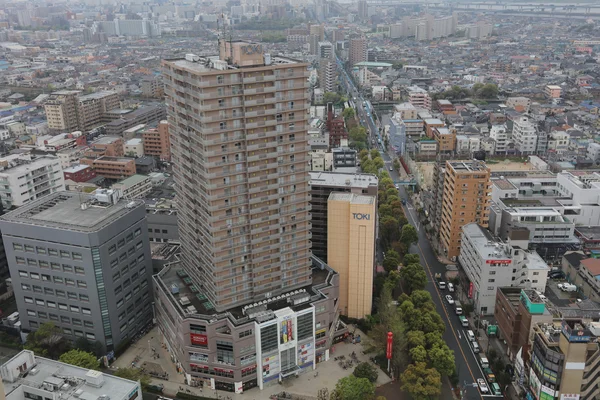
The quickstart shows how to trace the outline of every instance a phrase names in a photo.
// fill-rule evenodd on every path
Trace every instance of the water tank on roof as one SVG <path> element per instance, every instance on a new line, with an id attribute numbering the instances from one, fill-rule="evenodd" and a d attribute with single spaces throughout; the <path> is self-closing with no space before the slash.
<path id="1" fill-rule="evenodd" d="M 174 294 L 178 294 L 180 290 L 179 291 L 179 286 L 175 283 L 174 282 L 171 286 L 171 293 Z"/>

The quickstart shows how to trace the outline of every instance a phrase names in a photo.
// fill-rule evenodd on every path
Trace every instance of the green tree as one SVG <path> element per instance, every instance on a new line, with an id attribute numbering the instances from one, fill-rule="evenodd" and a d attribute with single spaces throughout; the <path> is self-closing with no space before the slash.
<path id="1" fill-rule="evenodd" d="M 441 393 L 441 376 L 438 371 L 433 368 L 427 368 L 427 364 L 423 362 L 418 362 L 414 364 L 410 364 L 406 370 L 402 374 L 400 378 L 401 384 L 400 388 L 409 394 L 413 400 L 428 400 L 432 398 L 437 398 Z"/>
<path id="2" fill-rule="evenodd" d="M 389 250 L 386 254 L 384 259 L 383 262 L 383 266 L 387 272 L 393 271 L 397 270 L 397 269 L 400 264 L 400 258 L 399 254 L 395 251 L 393 250 Z"/>
<path id="3" fill-rule="evenodd" d="M 383 159 L 379 158 L 375 158 L 373 161 L 375 165 L 378 170 L 384 167 L 385 163 L 384 163 Z"/>
<path id="4" fill-rule="evenodd" d="M 94 354 L 98 358 L 104 355 L 105 353 L 103 344 L 99 341 L 91 342 L 84 337 L 80 337 L 75 341 L 74 346 L 75 349 Z"/>
<path id="5" fill-rule="evenodd" d="M 422 290 L 425 288 L 427 281 L 427 276 L 423 268 L 420 264 L 415 264 L 404 265 L 400 270 L 400 274 L 404 289 L 410 294 L 411 293 L 416 290 Z"/>
<path id="6" fill-rule="evenodd" d="M 431 295 L 428 291 L 424 290 L 416 290 L 411 293 L 410 298 L 411 302 L 413 303 L 415 307 L 421 309 L 428 305 L 433 305 L 433 301 Z"/>
<path id="7" fill-rule="evenodd" d="M 411 331 L 407 332 L 407 343 L 409 347 L 410 348 L 416 347 L 419 346 L 425 348 L 426 345 L 425 336 L 424 332 L 413 330 L 415 331 Z"/>
<path id="8" fill-rule="evenodd" d="M 478 92 L 478 97 L 486 99 L 492 99 L 497 97 L 498 93 L 498 89 L 497 85 L 493 84 L 490 83 L 483 86 Z"/>
<path id="9" fill-rule="evenodd" d="M 144 373 L 140 369 L 134 368 L 118 368 L 114 373 L 114 375 L 122 378 L 137 381 L 139 380 L 141 384 L 143 390 L 146 390 L 149 385 L 150 385 L 151 381 L 150 377 Z"/>
<path id="10" fill-rule="evenodd" d="M 352 108 L 348 107 L 343 110 L 342 115 L 344 119 L 351 119 L 355 117 L 355 110 Z"/>
<path id="11" fill-rule="evenodd" d="M 98 360 L 94 354 L 86 352 L 79 350 L 74 349 L 62 354 L 59 359 L 61 362 L 77 366 L 88 369 L 99 369 L 99 364 Z"/>
<path id="12" fill-rule="evenodd" d="M 440 374 L 446 376 L 450 376 L 454 372 L 455 366 L 455 358 L 454 353 L 445 343 L 441 346 L 435 346 L 427 351 L 427 355 L 429 359 L 430 365 L 434 367 Z"/>
<path id="13" fill-rule="evenodd" d="M 371 363 L 367 362 L 363 362 L 356 366 L 353 372 L 353 375 L 358 378 L 364 378 L 368 379 L 371 383 L 375 383 L 377 379 L 378 375 L 378 371 Z"/>
<path id="14" fill-rule="evenodd" d="M 434 347 L 436 346 L 440 346 L 445 343 L 444 342 L 441 332 L 437 331 L 433 331 L 435 332 L 430 332 L 425 334 L 426 347 L 429 349 Z"/>
<path id="15" fill-rule="evenodd" d="M 369 151 L 365 149 L 363 149 L 358 153 L 358 157 L 361 162 L 361 163 L 367 160 L 369 156 Z"/>
<path id="16" fill-rule="evenodd" d="M 398 221 L 394 218 L 390 216 L 386 216 L 381 218 L 380 223 L 380 235 L 383 247 L 385 248 L 389 248 L 391 244 L 399 239 L 400 235 L 400 231 Z"/>
<path id="17" fill-rule="evenodd" d="M 359 378 L 353 375 L 351 375 L 344 378 L 340 379 L 331 395 L 331 400 L 372 400 L 375 396 L 375 386 L 366 378 Z"/>
<path id="18" fill-rule="evenodd" d="M 380 157 L 381 157 L 379 151 L 380 150 L 375 149 L 371 149 L 370 154 L 371 158 L 374 159 Z"/>
<path id="19" fill-rule="evenodd" d="M 404 265 L 415 264 L 419 264 L 420 262 L 420 258 L 418 254 L 406 254 L 403 259 L 403 263 Z"/>
<path id="20" fill-rule="evenodd" d="M 394 159 L 393 164 L 394 169 L 399 170 L 400 170 L 401 164 L 399 160 L 399 159 L 395 158 L 397 159 Z"/>
<path id="21" fill-rule="evenodd" d="M 408 246 L 411 244 L 418 242 L 418 234 L 414 226 L 410 225 L 411 224 L 407 224 L 402 227 L 402 230 L 400 238 L 400 239 L 404 244 Z"/>
<path id="22" fill-rule="evenodd" d="M 67 352 L 70 348 L 70 343 L 62 334 L 62 330 L 50 321 L 41 325 L 37 330 L 30 333 L 23 348 L 34 351 L 38 355 L 51 358 L 56 359 L 63 353 Z"/>
<path id="23" fill-rule="evenodd" d="M 410 357 L 413 363 L 420 362 L 426 362 L 427 360 L 427 351 L 424 347 L 419 345 L 410 349 L 409 352 Z"/>

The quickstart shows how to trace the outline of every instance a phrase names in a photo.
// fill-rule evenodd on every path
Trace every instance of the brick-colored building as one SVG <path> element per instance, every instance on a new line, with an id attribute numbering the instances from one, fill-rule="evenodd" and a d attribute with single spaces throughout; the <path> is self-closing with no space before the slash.
<path id="1" fill-rule="evenodd" d="M 86 182 L 96 177 L 96 173 L 92 167 L 88 165 L 76 165 L 65 169 L 64 168 L 63 172 L 65 180 L 71 180 L 75 182 Z"/>
<path id="2" fill-rule="evenodd" d="M 87 157 L 81 158 L 80 163 L 91 166 L 94 170 L 96 174 L 105 178 L 110 179 L 120 180 L 136 174 L 135 159 L 131 158 L 115 157 L 103 156 L 99 158 Z"/>
<path id="3" fill-rule="evenodd" d="M 164 120 L 159 122 L 158 127 L 147 129 L 142 133 L 144 153 L 145 156 L 150 156 L 158 158 L 163 161 L 171 161 L 171 156 L 169 130 L 168 122 Z"/>
<path id="4" fill-rule="evenodd" d="M 95 157 L 100 157 L 104 156 L 113 157 L 124 157 L 124 143 L 122 137 L 111 136 L 107 136 L 101 138 L 90 144 L 90 148 L 86 152 L 86 156 Z"/>

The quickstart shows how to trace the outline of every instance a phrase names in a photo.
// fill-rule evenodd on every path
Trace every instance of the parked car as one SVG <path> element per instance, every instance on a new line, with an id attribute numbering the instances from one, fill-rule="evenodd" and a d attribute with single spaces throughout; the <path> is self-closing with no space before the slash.
<path id="1" fill-rule="evenodd" d="M 488 393 L 489 391 L 488 387 L 484 379 L 480 378 L 478 380 L 477 378 L 477 383 L 482 394 L 483 393 Z"/>
<path id="2" fill-rule="evenodd" d="M 454 304 L 454 300 L 451 295 L 446 295 L 446 297 L 445 297 L 449 305 L 450 303 L 451 305 Z"/>

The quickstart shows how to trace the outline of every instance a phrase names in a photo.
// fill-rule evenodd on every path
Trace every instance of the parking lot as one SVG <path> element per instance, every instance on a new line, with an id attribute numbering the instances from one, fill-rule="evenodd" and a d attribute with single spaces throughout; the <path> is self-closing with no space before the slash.
<path id="1" fill-rule="evenodd" d="M 565 307 L 575 302 L 578 297 L 577 292 L 565 292 L 559 289 L 558 286 L 559 283 L 565 283 L 565 280 L 557 280 L 549 279 L 546 288 L 545 294 L 548 298 L 550 302 L 554 304 L 557 307 Z"/>

